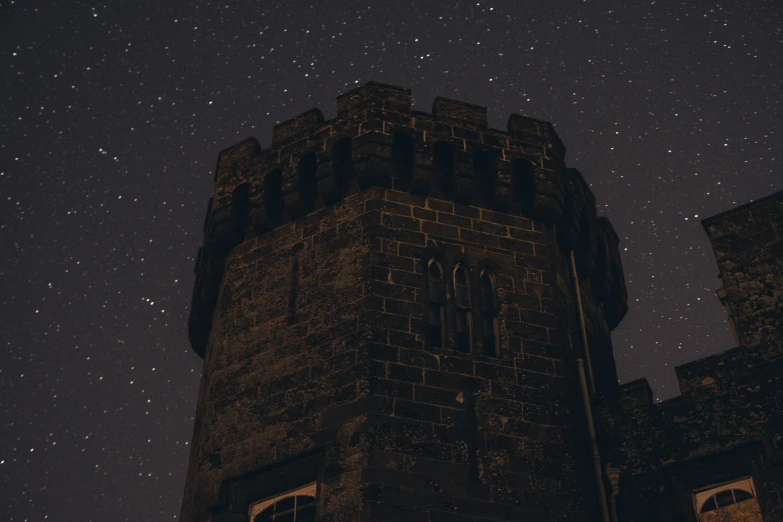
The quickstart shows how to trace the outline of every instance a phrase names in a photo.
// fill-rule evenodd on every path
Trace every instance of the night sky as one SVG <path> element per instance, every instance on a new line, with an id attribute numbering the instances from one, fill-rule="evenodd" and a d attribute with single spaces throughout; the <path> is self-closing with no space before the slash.
<path id="1" fill-rule="evenodd" d="M 715 294 L 719 284 L 713 252 L 698 220 L 783 189 L 781 122 L 783 4 L 778 1 L 730 0 L 719 3 L 658 1 L 370 1 L 325 0 L 314 3 L 259 1 L 188 2 L 138 0 L 106 2 L 17 0 L 0 2 L 0 326 L 3 350 L 0 371 L 0 519 L 11 521 L 169 521 L 179 516 L 202 361 L 189 347 L 186 330 L 196 254 L 218 151 L 251 135 L 268 148 L 273 125 L 316 106 L 333 119 L 338 95 L 371 79 L 412 89 L 415 109 L 429 112 L 437 95 L 487 106 L 490 126 L 503 129 L 511 112 L 554 122 L 568 150 L 567 165 L 580 169 L 596 194 L 600 214 L 610 217 L 620 237 L 631 310 L 613 337 L 621 382 L 646 376 L 660 400 L 679 394 L 673 366 L 733 347 L 724 311 Z"/>

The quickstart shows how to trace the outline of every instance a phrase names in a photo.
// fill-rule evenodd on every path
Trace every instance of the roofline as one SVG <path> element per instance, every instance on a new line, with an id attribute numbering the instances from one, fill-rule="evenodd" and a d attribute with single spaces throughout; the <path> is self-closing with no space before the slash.
<path id="1" fill-rule="evenodd" d="M 735 213 L 768 203 L 770 201 L 777 199 L 783 199 L 783 190 L 782 190 L 753 201 L 751 201 L 738 207 L 735 207 L 707 218 L 701 220 L 702 225 L 705 230 L 710 226 L 731 214 Z"/>

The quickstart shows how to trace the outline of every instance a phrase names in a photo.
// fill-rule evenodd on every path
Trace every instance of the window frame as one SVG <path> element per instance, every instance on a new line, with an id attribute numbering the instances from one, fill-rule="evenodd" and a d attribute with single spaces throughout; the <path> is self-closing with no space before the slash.
<path id="1" fill-rule="evenodd" d="M 500 357 L 500 338 L 499 317 L 497 287 L 495 272 L 490 266 L 485 266 L 481 271 L 479 276 L 478 291 L 478 308 L 481 339 L 484 350 L 483 355 L 491 357 Z M 491 296 L 491 310 L 485 310 L 483 295 L 485 291 L 482 285 L 486 279 L 489 284 L 489 292 Z M 488 332 L 485 331 L 485 319 L 490 322 L 491 326 L 492 344 L 491 350 L 486 344 Z"/>
<path id="2" fill-rule="evenodd" d="M 458 261 L 454 266 L 452 273 L 453 296 L 454 316 L 454 324 L 453 328 L 455 345 L 454 350 L 463 353 L 473 353 L 474 340 L 473 339 L 474 330 L 473 325 L 473 310 L 471 280 L 471 273 L 469 265 L 463 261 Z M 466 303 L 465 305 L 460 304 L 458 296 L 457 274 L 461 272 L 464 274 Z M 466 331 L 464 334 L 467 339 L 467 345 L 464 350 L 460 348 L 460 341 L 458 327 L 460 314 L 464 314 Z"/>
<path id="3" fill-rule="evenodd" d="M 427 322 L 427 343 L 428 347 L 433 348 L 444 349 L 446 338 L 445 311 L 446 293 L 445 285 L 444 270 L 442 265 L 435 257 L 431 257 L 427 263 L 427 314 L 426 318 Z M 432 324 L 430 320 L 430 315 L 435 307 L 438 309 L 440 324 L 440 343 L 433 343 L 432 328 Z M 431 272 L 433 265 L 436 267 L 439 275 L 440 291 L 439 299 L 434 299 L 431 293 L 431 286 L 432 281 Z"/>
<path id="4" fill-rule="evenodd" d="M 752 498 L 756 499 L 760 507 L 760 503 L 755 485 L 751 476 L 748 476 L 740 478 L 715 484 L 694 490 L 693 495 L 693 503 L 695 512 L 698 519 L 701 520 L 701 509 L 708 501 L 724 491 L 730 491 L 736 489 L 742 490 L 751 494 Z M 733 491 L 732 496 L 734 503 L 732 505 L 737 503 Z M 716 509 L 720 509 L 727 506 L 718 506 L 716 501 Z"/>
<path id="5" fill-rule="evenodd" d="M 315 500 L 317 506 L 317 481 L 313 481 L 313 482 L 295 489 L 284 492 L 268 498 L 251 503 L 248 509 L 249 522 L 253 522 L 254 518 L 270 506 L 284 499 L 297 496 L 312 496 Z"/>

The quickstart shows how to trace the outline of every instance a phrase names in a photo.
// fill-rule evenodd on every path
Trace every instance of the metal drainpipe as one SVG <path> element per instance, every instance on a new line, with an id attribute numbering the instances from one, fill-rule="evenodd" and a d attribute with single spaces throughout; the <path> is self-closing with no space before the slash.
<path id="1" fill-rule="evenodd" d="M 577 358 L 577 365 L 580 384 L 586 413 L 590 443 L 598 492 L 600 508 L 603 522 L 610 522 L 606 497 L 606 493 L 603 480 L 603 475 L 601 467 L 601 459 L 597 445 L 596 436 L 588 391 L 585 377 L 584 362 L 582 358 Z"/>
<path id="2" fill-rule="evenodd" d="M 577 304 L 580 326 L 585 358 L 589 380 L 591 395 L 595 395 L 596 391 L 591 361 L 586 332 L 586 328 L 582 303 L 581 293 L 573 250 L 571 250 L 570 255 L 571 268 L 573 277 L 575 293 L 575 297 Z"/>
<path id="3" fill-rule="evenodd" d="M 612 468 L 610 463 L 607 463 L 606 468 L 606 475 L 611 483 L 612 491 L 610 501 L 610 514 L 612 522 L 618 522 L 618 519 L 616 503 L 616 498 L 619 493 L 619 481 L 620 469 L 616 468 Z"/>
<path id="4" fill-rule="evenodd" d="M 588 431 L 599 499 L 599 505 L 603 522 L 610 522 L 609 512 L 608 508 L 601 464 L 601 457 L 598 449 L 595 429 L 586 378 L 584 361 L 581 357 L 576 359 L 578 373 L 587 421 Z M 592 393 L 595 394 L 595 390 L 586 332 L 579 282 L 573 250 L 570 253 L 570 258 L 579 318 L 585 357 L 587 361 Z"/>

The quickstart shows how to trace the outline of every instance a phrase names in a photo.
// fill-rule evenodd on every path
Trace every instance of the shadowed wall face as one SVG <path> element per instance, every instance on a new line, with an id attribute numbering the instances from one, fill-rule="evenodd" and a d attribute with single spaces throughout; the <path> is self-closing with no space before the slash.
<path id="1" fill-rule="evenodd" d="M 563 146 L 550 124 L 512 114 L 506 132 L 487 128 L 485 108 L 442 98 L 435 99 L 432 115 L 411 111 L 409 90 L 370 83 L 338 98 L 338 119 L 325 121 L 317 108 L 276 126 L 272 147 L 264 150 L 251 138 L 221 153 L 198 263 L 190 326 L 192 346 L 205 360 L 182 520 L 245 522 L 251 512 L 292 517 L 303 490 L 314 487 L 317 520 L 523 520 L 587 520 L 595 517 L 595 477 L 591 475 L 580 393 L 573 371 L 575 357 L 584 357 L 573 289 L 571 250 L 577 270 L 600 391 L 610 393 L 617 387 L 609 334 L 628 310 L 617 236 L 607 219 L 596 217 L 595 199 L 578 170 L 565 168 Z"/>
<path id="2" fill-rule="evenodd" d="M 372 189 L 236 248 L 227 259 L 205 370 L 194 457 L 187 495 L 197 498 L 188 516 L 200 521 L 216 504 L 232 510 L 242 503 L 221 498 L 221 491 L 236 478 L 326 447 L 324 458 L 307 473 L 286 473 L 303 483 L 318 479 L 318 509 L 323 521 L 361 512 L 369 500 L 373 511 L 424 512 L 413 491 L 451 509 L 506 520 L 506 512 L 529 517 L 553 510 L 572 520 L 581 520 L 584 512 L 578 437 L 573 439 L 580 412 L 571 401 L 565 367 L 568 349 L 568 315 L 559 307 L 565 297 L 547 282 L 568 277 L 565 263 L 553 264 L 544 254 L 557 247 L 555 237 L 529 219 L 383 189 Z M 442 344 L 429 343 L 429 291 L 433 288 L 427 268 L 434 260 L 442 269 Z M 281 491 L 259 488 L 255 501 Z M 408 505 L 395 498 L 411 494 Z"/>

